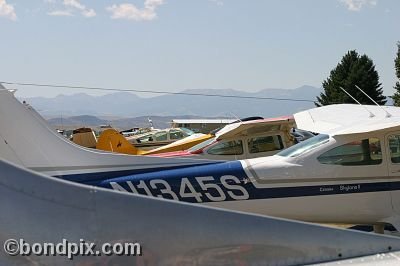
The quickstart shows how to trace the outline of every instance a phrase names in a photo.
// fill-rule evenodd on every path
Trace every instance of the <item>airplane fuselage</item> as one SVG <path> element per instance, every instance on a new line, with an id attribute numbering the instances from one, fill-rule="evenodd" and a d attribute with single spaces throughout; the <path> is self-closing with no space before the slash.
<path id="1" fill-rule="evenodd" d="M 327 135 L 321 135 L 312 140 L 296 145 L 277 155 L 269 157 L 236 161 L 210 163 L 205 165 L 190 166 L 143 173 L 136 173 L 108 178 L 104 177 L 84 183 L 112 189 L 119 191 L 213 206 L 242 211 L 314 222 L 341 223 L 370 223 L 387 222 L 387 218 L 397 216 L 400 208 L 400 175 L 395 170 L 400 167 L 389 158 L 396 156 L 394 142 L 389 140 L 393 134 L 375 134 L 373 139 L 367 134 L 332 138 Z M 367 147 L 368 154 L 363 150 Z"/>

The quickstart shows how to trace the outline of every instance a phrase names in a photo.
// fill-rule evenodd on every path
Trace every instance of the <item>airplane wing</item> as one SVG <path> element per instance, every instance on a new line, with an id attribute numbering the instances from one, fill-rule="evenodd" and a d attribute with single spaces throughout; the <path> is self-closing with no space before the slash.
<path id="1" fill-rule="evenodd" d="M 39 174 L 4 161 L 0 159 L 0 211 L 2 215 L 0 219 L 0 241 L 4 242 L 8 239 L 23 239 L 28 243 L 59 243 L 63 238 L 72 243 L 79 243 L 81 239 L 98 244 L 135 242 L 142 246 L 142 256 L 76 256 L 73 260 L 74 265 L 240 265 L 298 265 L 327 262 L 335 262 L 340 260 L 373 255 L 375 259 L 371 265 L 386 259 L 397 262 L 400 249 L 400 239 L 368 233 L 327 227 L 306 223 L 242 213 L 149 197 L 124 193 L 83 185 Z M 9 256 L 2 250 L 0 257 L 0 265 L 63 265 L 72 262 L 65 256 Z M 383 259 L 376 254 L 386 253 Z"/>
<path id="2" fill-rule="evenodd" d="M 391 106 L 358 105 L 352 104 L 335 104 L 311 109 L 294 114 L 295 121 L 298 128 L 309 131 L 319 133 L 330 133 L 334 135 L 352 134 L 373 131 L 395 127 L 398 125 L 398 120 L 400 117 L 400 108 Z M 386 111 L 391 115 L 388 117 Z"/>
<path id="3" fill-rule="evenodd" d="M 162 153 L 180 151 L 186 150 L 202 142 L 214 137 L 212 134 L 208 134 L 196 133 L 187 137 L 171 143 L 160 147 L 155 149 L 150 150 L 145 153 L 145 155 L 149 155 Z"/>
<path id="4" fill-rule="evenodd" d="M 276 131 L 285 126 L 290 125 L 288 126 L 294 125 L 294 120 L 292 116 L 286 116 L 282 117 L 266 119 L 254 120 L 226 125 L 225 127 L 220 130 L 215 134 L 218 139 L 223 139 L 232 137 L 240 135 L 254 134 L 264 132 L 272 131 Z"/>

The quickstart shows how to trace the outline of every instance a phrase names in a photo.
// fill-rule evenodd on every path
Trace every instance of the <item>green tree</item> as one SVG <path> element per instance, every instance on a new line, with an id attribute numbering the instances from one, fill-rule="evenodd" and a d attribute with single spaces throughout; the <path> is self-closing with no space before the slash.
<path id="1" fill-rule="evenodd" d="M 338 103 L 354 103 L 354 100 L 350 98 L 347 94 L 339 88 L 342 87 L 362 104 L 374 104 L 364 94 L 355 87 L 356 84 L 373 99 L 379 104 L 384 105 L 386 102 L 386 98 L 383 94 L 383 89 L 379 80 L 379 76 L 371 59 L 365 54 L 361 56 L 354 50 L 351 50 L 346 53 L 339 64 L 330 72 L 330 76 L 322 83 L 324 90 L 317 99 L 316 106 L 328 105 Z"/>
<path id="2" fill-rule="evenodd" d="M 390 97 L 393 99 L 395 107 L 396 106 L 400 106 L 400 43 L 399 41 L 397 44 L 398 51 L 397 49 L 397 55 L 394 61 L 395 63 L 395 69 L 396 75 L 399 80 L 399 81 L 397 81 L 394 87 L 395 91 L 396 90 L 393 96 Z"/>

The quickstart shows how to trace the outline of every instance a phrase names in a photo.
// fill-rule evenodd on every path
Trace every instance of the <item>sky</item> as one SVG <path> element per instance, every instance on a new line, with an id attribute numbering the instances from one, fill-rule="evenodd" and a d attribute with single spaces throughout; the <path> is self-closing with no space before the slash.
<path id="1" fill-rule="evenodd" d="M 0 0 L 0 81 L 90 86 L 123 89 L 156 90 L 176 92 L 191 89 L 233 89 L 251 92 L 269 88 L 293 89 L 305 85 L 319 87 L 347 51 L 355 49 L 361 54 L 367 54 L 374 62 L 386 95 L 392 95 L 396 80 L 393 62 L 400 37 L 400 1 L 394 0 L 176 0 Z M 10 85 L 6 88 L 18 88 L 18 95 L 24 97 L 41 96 L 52 97 L 59 94 L 70 94 L 84 92 L 91 94 L 104 94 L 104 92 L 86 91 L 75 89 L 22 87 Z"/>

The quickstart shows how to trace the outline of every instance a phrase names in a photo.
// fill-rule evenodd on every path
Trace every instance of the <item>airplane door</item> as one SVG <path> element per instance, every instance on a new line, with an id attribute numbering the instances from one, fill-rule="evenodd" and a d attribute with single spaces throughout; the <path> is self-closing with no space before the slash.
<path id="1" fill-rule="evenodd" d="M 400 132 L 395 132 L 387 134 L 385 143 L 386 147 L 387 160 L 389 177 L 390 181 L 391 191 L 392 202 L 393 208 L 396 213 L 400 214 Z"/>

